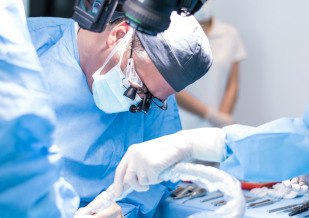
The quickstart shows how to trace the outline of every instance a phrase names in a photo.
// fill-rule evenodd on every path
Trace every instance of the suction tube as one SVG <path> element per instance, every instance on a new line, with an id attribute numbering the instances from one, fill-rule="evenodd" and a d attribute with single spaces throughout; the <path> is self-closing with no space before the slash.
<path id="1" fill-rule="evenodd" d="M 178 163 L 160 175 L 161 180 L 176 182 L 180 180 L 187 181 L 191 181 L 199 186 L 204 188 L 211 192 L 216 191 L 221 191 L 224 195 L 227 204 L 214 211 L 204 211 L 188 216 L 191 218 L 229 218 L 236 218 L 243 217 L 245 212 L 245 200 L 241 188 L 240 182 L 236 179 L 223 171 L 213 167 L 189 163 Z M 77 213 L 77 215 L 94 214 L 110 206 L 114 202 L 123 198 L 133 190 L 131 189 L 126 190 L 120 197 L 116 198 L 114 192 L 113 183 L 108 189 L 96 197 L 87 207 L 80 209 Z M 81 218 L 84 216 L 75 216 L 75 218 Z"/>

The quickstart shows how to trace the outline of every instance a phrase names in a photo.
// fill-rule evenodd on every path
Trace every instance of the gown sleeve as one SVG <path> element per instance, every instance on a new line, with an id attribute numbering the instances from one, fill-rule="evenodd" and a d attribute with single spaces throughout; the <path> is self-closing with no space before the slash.
<path id="1" fill-rule="evenodd" d="M 309 174 L 309 107 L 307 107 L 303 118 L 282 118 L 257 127 L 252 127 L 240 125 L 232 125 L 224 128 L 227 134 L 226 139 L 227 159 L 221 164 L 221 168 L 241 180 L 260 182 L 273 181 L 280 181 L 304 174 Z"/>
<path id="2" fill-rule="evenodd" d="M 52 137 L 55 121 L 55 117 L 48 100 L 41 77 L 41 68 L 33 46 L 30 41 L 30 37 L 26 25 L 26 21 L 21 0 L 8 0 L 0 3 L 0 122 L 0 203 L 0 217 L 29 217 L 36 218 L 49 216 L 54 217 L 72 217 L 79 203 L 79 199 L 70 185 L 59 177 L 60 163 L 60 158 L 55 146 L 52 146 Z"/>

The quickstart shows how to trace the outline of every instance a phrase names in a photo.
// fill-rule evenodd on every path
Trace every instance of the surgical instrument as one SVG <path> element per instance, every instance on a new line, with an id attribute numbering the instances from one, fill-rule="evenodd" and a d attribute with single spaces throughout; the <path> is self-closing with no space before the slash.
<path id="1" fill-rule="evenodd" d="M 219 198 L 223 197 L 224 196 L 221 192 L 220 194 L 218 194 L 214 196 L 206 198 L 200 201 L 201 203 L 205 202 Z"/>
<path id="2" fill-rule="evenodd" d="M 267 199 L 262 201 L 249 204 L 248 208 L 254 208 L 261 207 L 275 203 L 276 202 L 270 199 Z"/>
<path id="3" fill-rule="evenodd" d="M 303 205 L 309 202 L 307 201 L 303 201 L 303 202 L 295 204 L 293 204 L 277 208 L 269 210 L 268 212 L 270 213 L 279 211 L 284 210 L 283 212 L 290 212 L 292 208 L 293 209 L 295 207 Z"/>
<path id="4" fill-rule="evenodd" d="M 245 199 L 246 203 L 250 203 L 255 201 L 261 199 L 260 197 L 253 197 L 245 196 Z"/>
<path id="5" fill-rule="evenodd" d="M 305 212 L 309 210 L 309 203 L 307 202 L 302 205 L 297 207 L 294 207 L 288 215 L 291 216 L 292 216 Z"/>
<path id="6" fill-rule="evenodd" d="M 193 191 L 193 190 L 197 188 L 197 186 L 187 185 L 189 186 L 185 187 L 182 191 L 179 191 L 175 197 L 172 198 L 175 200 L 180 199 L 185 197 L 189 197 Z"/>
<path id="7" fill-rule="evenodd" d="M 178 196 L 180 192 L 184 190 L 185 187 L 180 186 L 178 187 L 174 190 L 171 192 L 170 196 L 174 198 L 174 197 Z"/>
<path id="8" fill-rule="evenodd" d="M 203 188 L 199 188 L 199 187 L 195 189 L 191 192 L 191 193 L 189 198 L 183 201 L 182 204 L 183 204 L 188 201 L 192 199 L 205 196 L 207 192 L 207 190 Z"/>
<path id="9" fill-rule="evenodd" d="M 226 204 L 227 203 L 226 200 L 223 199 L 223 200 L 216 201 L 211 203 L 213 206 L 221 206 Z"/>
<path id="10" fill-rule="evenodd" d="M 277 208 L 269 210 L 268 209 L 268 213 L 278 212 L 279 211 L 289 209 L 299 205 L 300 204 L 292 204 L 290 205 L 289 205 Z"/>

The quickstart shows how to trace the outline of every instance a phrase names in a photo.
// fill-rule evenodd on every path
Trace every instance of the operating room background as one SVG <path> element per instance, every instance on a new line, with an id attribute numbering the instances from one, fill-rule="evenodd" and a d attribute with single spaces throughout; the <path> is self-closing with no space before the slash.
<path id="1" fill-rule="evenodd" d="M 253 0 L 217 0 L 217 17 L 236 26 L 240 32 L 248 52 L 248 59 L 241 64 L 240 89 L 239 97 L 235 110 L 235 119 L 237 123 L 245 124 L 256 125 L 282 117 L 289 117 L 302 116 L 304 111 L 304 107 L 309 104 L 309 63 L 308 59 L 309 43 L 309 15 L 308 11 L 309 5 L 309 0 L 261 0 L 257 1 Z"/>
<path id="2" fill-rule="evenodd" d="M 248 58 L 241 65 L 239 98 L 235 110 L 235 119 L 236 123 L 252 125 L 257 125 L 282 117 L 293 117 L 302 116 L 305 107 L 309 102 L 309 62 L 308 58 L 309 44 L 309 15 L 308 11 L 309 5 L 309 0 L 261 0 L 257 1 L 253 0 L 217 0 L 216 15 L 218 18 L 231 24 L 238 28 L 246 47 L 248 54 Z M 31 16 L 51 16 L 70 17 L 72 13 L 72 6 L 76 0 L 24 0 L 26 7 L 27 14 Z M 52 4 L 52 8 L 47 6 Z"/>
<path id="3" fill-rule="evenodd" d="M 75 1 L 76 0 L 23 0 L 25 7 L 27 16 L 36 16 L 34 17 L 40 16 L 61 17 L 72 17 L 73 12 L 73 8 Z"/>

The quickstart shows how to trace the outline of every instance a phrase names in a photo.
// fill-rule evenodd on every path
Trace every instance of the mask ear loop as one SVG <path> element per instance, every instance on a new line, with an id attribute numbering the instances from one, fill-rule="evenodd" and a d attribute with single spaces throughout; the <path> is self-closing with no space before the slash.
<path id="1" fill-rule="evenodd" d="M 125 76 L 122 81 L 122 86 L 123 84 L 126 88 L 125 84 L 126 86 L 126 82 L 129 86 L 123 94 L 125 96 L 133 100 L 137 97 L 136 96 L 138 89 L 130 84 L 131 81 L 131 77 L 136 80 L 137 76 L 134 68 L 133 57 L 132 59 L 133 54 L 134 42 L 135 30 L 134 28 L 133 33 L 131 45 L 130 54 L 127 65 L 125 69 Z M 134 80 L 133 82 L 135 82 Z"/>
<path id="2" fill-rule="evenodd" d="M 105 61 L 101 67 L 91 76 L 94 78 L 99 77 L 101 72 L 109 61 L 114 55 L 118 50 L 121 46 L 125 46 L 122 49 L 120 55 L 120 59 L 118 63 L 118 64 L 121 63 L 123 57 L 124 51 L 125 53 L 126 46 L 123 45 L 128 45 L 129 40 L 132 36 L 133 32 L 133 29 L 130 29 L 121 41 L 114 47 L 112 51 L 107 57 Z"/>
<path id="3" fill-rule="evenodd" d="M 124 71 L 125 71 L 125 78 L 123 78 L 124 81 L 127 77 L 128 81 L 131 73 L 131 72 L 133 69 L 132 70 L 133 64 L 133 60 L 132 58 L 133 54 L 134 38 L 135 33 L 135 29 L 133 29 L 132 38 L 130 53 L 130 54 L 127 65 Z"/>
<path id="4" fill-rule="evenodd" d="M 134 84 L 141 88 L 143 85 L 143 83 L 135 70 L 133 56 L 134 40 L 135 34 L 135 30 L 134 28 L 133 33 L 131 47 L 130 53 L 130 57 L 129 57 L 127 65 L 124 71 L 125 75 L 125 77 L 130 84 Z"/>
<path id="5" fill-rule="evenodd" d="M 133 27 L 132 40 L 131 44 L 130 57 L 129 58 L 131 59 L 133 55 L 134 41 L 135 34 L 135 30 Z"/>

